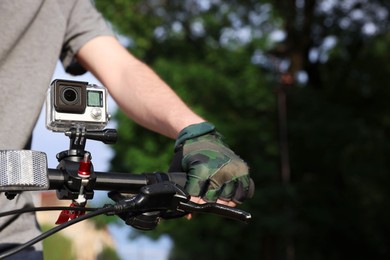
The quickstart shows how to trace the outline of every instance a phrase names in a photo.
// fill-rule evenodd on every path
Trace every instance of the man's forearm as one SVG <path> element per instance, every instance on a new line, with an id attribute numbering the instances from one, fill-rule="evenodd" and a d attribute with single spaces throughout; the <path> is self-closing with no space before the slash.
<path id="1" fill-rule="evenodd" d="M 172 138 L 176 138 L 180 130 L 189 125 L 205 121 L 201 117 L 194 113 L 176 94 L 169 86 L 165 83 L 147 66 L 135 58 L 124 49 L 114 38 L 102 36 L 92 40 L 82 47 L 77 56 L 80 62 L 98 78 L 108 89 L 110 93 L 121 109 L 132 119 L 144 127 Z"/>
<path id="2" fill-rule="evenodd" d="M 150 129 L 170 137 L 176 138 L 179 131 L 190 124 L 198 123 L 204 121 L 190 110 L 187 106 L 152 70 L 142 63 L 131 64 L 122 75 L 122 78 L 118 84 L 109 87 L 112 95 L 119 105 L 127 115 L 138 123 Z"/>

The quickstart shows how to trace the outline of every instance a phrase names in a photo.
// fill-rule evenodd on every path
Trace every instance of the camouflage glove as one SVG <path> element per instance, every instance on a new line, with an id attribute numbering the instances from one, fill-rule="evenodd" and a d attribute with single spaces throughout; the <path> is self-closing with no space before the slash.
<path id="1" fill-rule="evenodd" d="M 205 122 L 198 124 L 190 125 L 180 132 L 175 144 L 175 154 L 169 171 L 182 171 L 187 172 L 187 177 L 186 190 L 190 195 L 202 197 L 205 201 L 214 202 L 218 199 L 237 203 L 241 203 L 246 199 L 252 197 L 254 190 L 254 185 L 252 180 L 249 175 L 248 165 L 223 143 L 220 135 L 212 124 Z"/>

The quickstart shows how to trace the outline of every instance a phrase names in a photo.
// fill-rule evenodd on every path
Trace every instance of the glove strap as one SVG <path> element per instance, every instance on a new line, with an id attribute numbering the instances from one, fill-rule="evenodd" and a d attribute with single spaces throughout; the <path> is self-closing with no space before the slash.
<path id="1" fill-rule="evenodd" d="M 206 122 L 201 122 L 203 123 L 189 125 L 180 132 L 177 139 L 175 143 L 175 148 L 186 141 L 186 140 L 204 135 L 212 132 L 215 131 L 215 127 L 213 124 Z"/>

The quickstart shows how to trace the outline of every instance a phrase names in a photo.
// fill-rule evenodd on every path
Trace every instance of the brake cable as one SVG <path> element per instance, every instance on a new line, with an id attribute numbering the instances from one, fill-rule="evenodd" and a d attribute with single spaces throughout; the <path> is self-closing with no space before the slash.
<path id="1" fill-rule="evenodd" d="M 101 208 L 96 208 L 86 207 L 88 208 L 80 207 L 60 206 L 47 206 L 49 207 L 44 207 L 24 208 L 13 210 L 8 211 L 4 212 L 0 212 L 0 217 L 5 217 L 5 216 L 21 214 L 33 212 L 46 211 L 56 211 L 65 210 L 84 211 L 95 211 Z"/>
<path id="2" fill-rule="evenodd" d="M 50 236 L 70 226 L 87 219 L 100 215 L 109 213 L 113 211 L 115 207 L 115 205 L 110 205 L 105 207 L 104 207 L 88 213 L 84 215 L 74 219 L 70 220 L 59 225 L 47 231 L 36 237 L 25 243 L 15 247 L 5 252 L 0 254 L 0 259 L 2 259 L 9 256 L 21 251 Z M 85 210 L 85 208 L 82 209 Z M 73 207 L 72 210 L 74 209 Z"/>

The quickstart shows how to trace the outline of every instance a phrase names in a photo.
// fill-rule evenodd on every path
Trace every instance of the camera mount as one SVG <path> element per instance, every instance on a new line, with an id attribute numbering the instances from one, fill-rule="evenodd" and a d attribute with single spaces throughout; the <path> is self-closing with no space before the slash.
<path id="1" fill-rule="evenodd" d="M 82 201 L 93 198 L 93 188 L 96 178 L 91 161 L 91 154 L 85 150 L 85 147 L 87 139 L 100 141 L 106 144 L 114 144 L 117 140 L 117 133 L 116 129 L 108 129 L 89 131 L 84 128 L 72 128 L 65 132 L 65 135 L 69 137 L 70 141 L 68 150 L 63 151 L 57 154 L 57 159 L 59 163 L 57 168 L 63 171 L 66 179 L 65 181 L 66 185 L 61 189 L 56 191 L 58 199 L 71 199 L 77 202 L 77 200 Z M 79 197 L 81 193 L 82 198 Z M 79 201 L 78 204 L 82 204 Z"/>
<path id="2" fill-rule="evenodd" d="M 118 137 L 116 129 L 108 129 L 89 131 L 84 128 L 72 128 L 65 132 L 65 135 L 69 137 L 70 141 L 68 150 L 61 152 L 57 154 L 57 160 L 60 161 L 66 157 L 70 157 L 76 161 L 80 162 L 80 158 L 84 158 L 86 141 L 88 139 L 102 142 L 105 144 L 112 144 L 116 143 Z"/>

